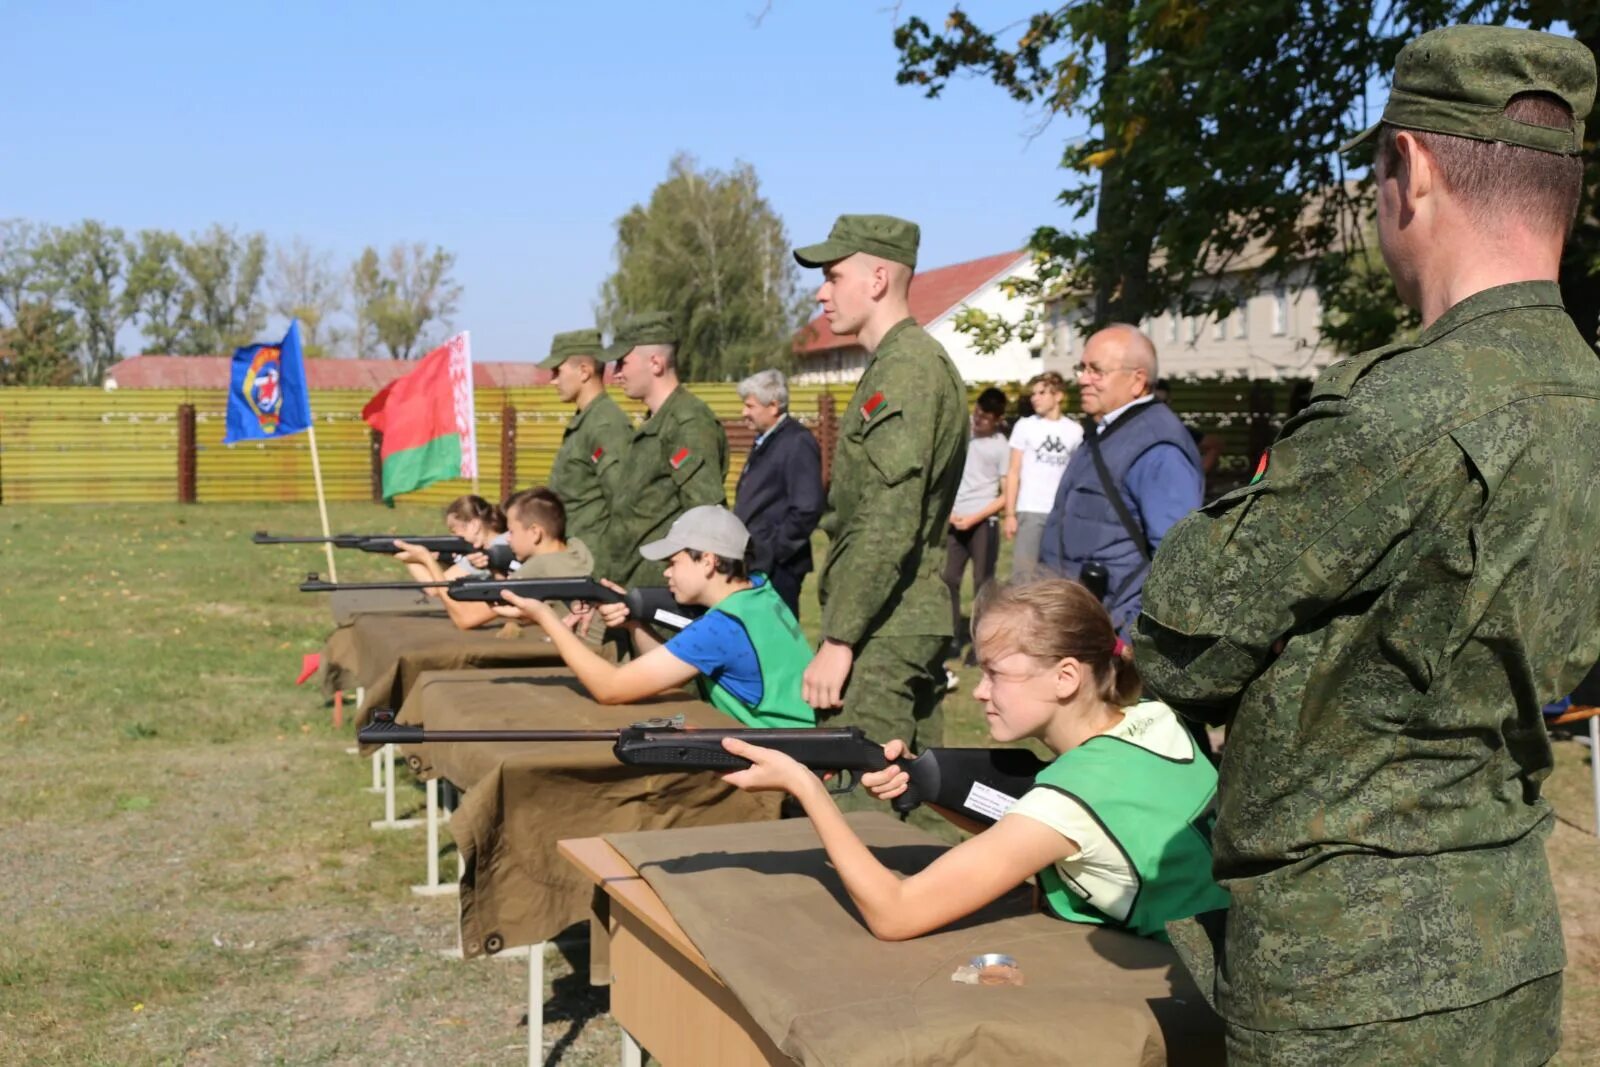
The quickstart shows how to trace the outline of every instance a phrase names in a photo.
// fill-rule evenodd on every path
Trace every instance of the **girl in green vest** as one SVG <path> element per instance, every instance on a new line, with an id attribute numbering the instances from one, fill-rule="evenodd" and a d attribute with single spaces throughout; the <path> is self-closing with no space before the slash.
<path id="1" fill-rule="evenodd" d="M 504 600 L 547 632 L 563 659 L 599 704 L 633 703 L 694 682 L 702 698 L 747 727 L 814 727 L 814 712 L 802 699 L 801 679 L 812 652 L 789 608 L 762 575 L 749 576 L 744 562 L 750 535 L 740 520 L 724 507 L 708 505 L 689 509 L 674 522 L 664 538 L 644 545 L 640 551 L 647 560 L 664 561 L 668 588 L 679 603 L 703 605 L 708 611 L 664 643 L 637 619 L 629 618 L 624 604 L 604 605 L 598 609 L 607 626 L 630 631 L 637 655 L 625 664 L 610 663 L 583 642 L 554 610 L 542 603 L 507 593 Z"/>
<path id="2" fill-rule="evenodd" d="M 1035 738 L 1057 755 L 1031 788 L 993 825 L 953 848 L 921 872 L 904 879 L 878 861 L 852 831 L 816 775 L 782 753 L 729 738 L 726 749 L 754 764 L 725 778 L 745 790 L 787 790 L 802 803 L 855 905 L 876 937 L 900 941 L 937 929 L 979 910 L 1036 874 L 1045 912 L 1066 921 L 1102 925 L 1165 941 L 1165 922 L 1227 907 L 1228 896 L 1212 879 L 1209 835 L 1217 775 L 1172 710 L 1159 702 L 1137 703 L 1140 683 L 1129 656 L 1099 601 L 1075 581 L 1049 580 L 1018 586 L 990 586 L 975 608 L 976 647 L 983 676 L 973 695 L 984 707 L 991 737 L 999 743 Z M 895 766 L 862 776 L 862 783 L 884 800 L 906 789 L 907 775 Z M 905 745 L 895 740 L 884 748 L 891 762 L 905 754 Z"/>

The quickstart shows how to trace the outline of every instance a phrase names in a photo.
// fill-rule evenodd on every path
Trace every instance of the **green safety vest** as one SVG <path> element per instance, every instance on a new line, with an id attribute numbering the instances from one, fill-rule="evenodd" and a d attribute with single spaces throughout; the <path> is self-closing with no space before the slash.
<path id="1" fill-rule="evenodd" d="M 1165 923 L 1229 906 L 1229 895 L 1213 880 L 1211 839 L 1217 778 L 1216 768 L 1191 745 L 1189 758 L 1177 761 L 1120 738 L 1101 734 L 1062 754 L 1035 777 L 1037 786 L 1056 790 L 1080 803 L 1100 825 L 1129 862 L 1139 882 L 1127 920 L 1119 920 L 1099 909 L 1053 863 L 1038 875 L 1047 912 L 1062 920 L 1115 927 L 1138 935 L 1166 941 Z"/>
<path id="2" fill-rule="evenodd" d="M 815 727 L 815 712 L 802 698 L 802 676 L 812 657 L 812 651 L 792 613 L 768 580 L 727 596 L 710 611 L 726 614 L 742 625 L 750 639 L 756 655 L 762 679 L 762 700 L 753 708 L 718 683 L 704 675 L 696 677 L 701 696 L 719 710 L 750 727 Z"/>

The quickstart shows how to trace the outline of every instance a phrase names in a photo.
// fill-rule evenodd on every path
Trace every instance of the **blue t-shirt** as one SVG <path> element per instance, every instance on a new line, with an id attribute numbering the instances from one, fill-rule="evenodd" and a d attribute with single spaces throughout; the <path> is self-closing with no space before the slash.
<path id="1" fill-rule="evenodd" d="M 764 695 L 763 682 L 757 653 L 744 626 L 735 617 L 712 609 L 671 638 L 664 647 L 676 657 L 694 667 L 710 680 L 719 684 L 748 706 L 754 708 L 762 702 Z M 756 576 L 752 584 L 761 585 L 764 578 Z"/>

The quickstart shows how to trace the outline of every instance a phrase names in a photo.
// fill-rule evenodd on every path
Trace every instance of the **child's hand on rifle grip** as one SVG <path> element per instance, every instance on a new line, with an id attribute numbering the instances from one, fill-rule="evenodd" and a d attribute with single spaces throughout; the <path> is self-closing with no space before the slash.
<path id="1" fill-rule="evenodd" d="M 597 604 L 594 608 L 608 629 L 619 629 L 625 626 L 630 617 L 629 610 L 625 602 L 617 602 L 608 604 Z M 627 593 L 624 588 L 608 579 L 601 579 L 600 584 L 620 594 Z"/>
<path id="2" fill-rule="evenodd" d="M 884 747 L 884 755 L 891 765 L 883 770 L 861 773 L 859 783 L 877 799 L 887 801 L 904 793 L 910 785 L 910 775 L 894 762 L 909 754 L 905 743 L 897 739 L 889 741 Z"/>

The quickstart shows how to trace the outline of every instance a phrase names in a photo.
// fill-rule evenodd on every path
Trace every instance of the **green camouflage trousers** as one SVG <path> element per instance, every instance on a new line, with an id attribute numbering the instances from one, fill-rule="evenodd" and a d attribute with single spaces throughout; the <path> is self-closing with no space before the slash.
<path id="1" fill-rule="evenodd" d="M 1227 1057 L 1230 1067 L 1304 1067 L 1472 1063 L 1486 1067 L 1517 1067 L 1544 1064 L 1553 1057 L 1561 1042 L 1562 974 L 1558 972 L 1515 988 L 1498 997 L 1476 1005 L 1406 1018 L 1338 1028 L 1274 1031 L 1257 1031 L 1227 1025 Z"/>
<path id="2" fill-rule="evenodd" d="M 943 744 L 942 699 L 945 687 L 943 657 L 949 638 L 937 636 L 869 637 L 858 649 L 844 693 L 843 708 L 818 725 L 860 727 L 869 738 L 882 744 L 898 738 L 917 750 Z M 885 806 L 860 789 L 839 798 L 841 811 L 885 810 Z"/>

